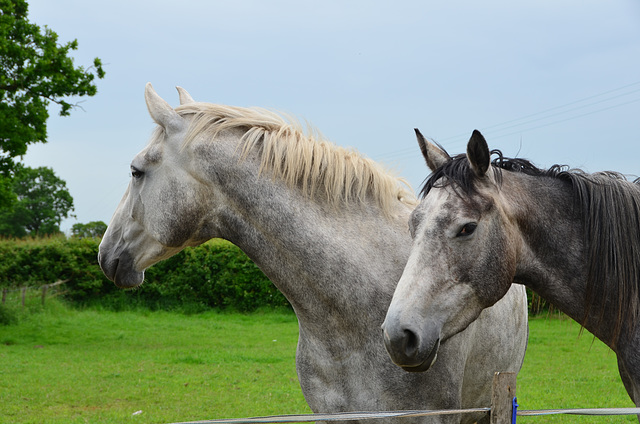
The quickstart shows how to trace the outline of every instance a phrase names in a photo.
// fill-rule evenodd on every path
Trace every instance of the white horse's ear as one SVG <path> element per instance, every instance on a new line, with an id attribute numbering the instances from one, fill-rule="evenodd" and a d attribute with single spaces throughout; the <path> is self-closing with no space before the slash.
<path id="1" fill-rule="evenodd" d="M 180 104 L 183 105 L 195 102 L 194 100 L 188 92 L 183 88 L 179 86 L 176 87 L 176 88 L 179 94 Z"/>
<path id="2" fill-rule="evenodd" d="M 490 165 L 490 154 L 487 142 L 483 136 L 478 130 L 474 130 L 468 143 L 467 148 L 467 157 L 474 173 L 479 177 L 484 177 L 488 170 Z"/>
<path id="3" fill-rule="evenodd" d="M 422 153 L 429 168 L 432 172 L 436 170 L 452 159 L 448 154 L 448 153 L 436 145 L 428 141 L 416 127 L 414 130 Z"/>
<path id="4" fill-rule="evenodd" d="M 145 89 L 145 98 L 148 110 L 151 116 L 156 123 L 164 128 L 168 132 L 179 132 L 184 126 L 184 121 L 172 107 L 156 93 L 151 84 L 152 83 L 147 83 Z"/>

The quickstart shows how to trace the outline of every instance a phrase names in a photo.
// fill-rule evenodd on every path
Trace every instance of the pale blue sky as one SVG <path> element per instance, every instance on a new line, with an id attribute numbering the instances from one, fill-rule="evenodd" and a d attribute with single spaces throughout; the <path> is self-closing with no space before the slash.
<path id="1" fill-rule="evenodd" d="M 147 81 L 171 104 L 178 105 L 176 84 L 186 88 L 196 100 L 242 106 L 259 106 L 283 111 L 310 122 L 335 144 L 354 147 L 365 155 L 383 162 L 408 179 L 416 191 L 427 173 L 412 131 L 416 126 L 427 136 L 440 142 L 451 154 L 462 152 L 472 129 L 481 129 L 491 148 L 501 148 L 506 155 L 525 157 L 542 167 L 560 163 L 592 171 L 611 170 L 640 175 L 640 2 L 633 0 L 454 1 L 327 1 L 322 2 L 245 0 L 144 1 L 30 0 L 30 21 L 54 29 L 62 42 L 78 39 L 80 49 L 74 53 L 76 64 L 89 66 L 94 56 L 103 59 L 107 76 L 98 82 L 99 95 L 86 99 L 71 117 L 61 118 L 54 111 L 49 121 L 49 144 L 30 147 L 25 159 L 30 166 L 50 166 L 66 182 L 75 201 L 77 218 L 64 221 L 65 231 L 75 222 L 109 221 L 128 183 L 130 160 L 146 143 L 153 128 L 142 96 Z"/>

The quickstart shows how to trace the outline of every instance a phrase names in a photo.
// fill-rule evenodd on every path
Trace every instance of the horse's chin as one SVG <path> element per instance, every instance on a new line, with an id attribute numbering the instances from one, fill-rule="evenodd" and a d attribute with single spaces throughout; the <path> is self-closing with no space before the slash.
<path id="1" fill-rule="evenodd" d="M 117 287 L 124 289 L 130 289 L 135 288 L 139 286 L 143 283 L 144 279 L 144 271 L 140 272 L 132 271 L 127 272 L 117 272 L 113 281 Z"/>
<path id="2" fill-rule="evenodd" d="M 131 289 L 140 286 L 144 280 L 144 271 L 137 271 L 128 264 L 126 260 L 116 260 L 108 262 L 100 262 L 101 268 L 108 279 L 115 283 L 116 286 L 123 289 Z"/>
<path id="3" fill-rule="evenodd" d="M 435 344 L 432 350 L 423 362 L 415 366 L 411 366 L 401 365 L 401 367 L 404 371 L 411 372 L 424 372 L 428 370 L 432 367 L 435 362 L 437 358 L 437 354 L 440 344 L 440 339 Z"/>

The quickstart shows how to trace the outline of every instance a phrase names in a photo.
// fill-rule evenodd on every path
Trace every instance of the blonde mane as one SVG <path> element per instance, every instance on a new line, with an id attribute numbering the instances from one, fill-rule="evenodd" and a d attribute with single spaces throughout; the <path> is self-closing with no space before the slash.
<path id="1" fill-rule="evenodd" d="M 395 201 L 400 202 L 412 207 L 416 206 L 417 201 L 412 189 L 406 181 L 391 174 L 382 166 L 374 161 L 361 155 L 356 150 L 343 148 L 323 139 L 318 132 L 309 127 L 306 134 L 299 122 L 289 117 L 285 118 L 274 112 L 258 108 L 245 108 L 194 102 L 177 107 L 176 111 L 182 116 L 192 116 L 191 126 L 185 140 L 185 145 L 192 142 L 196 137 L 205 133 L 213 138 L 222 131 L 240 128 L 246 131 L 242 138 L 242 157 L 245 158 L 253 148 L 261 151 L 260 173 L 267 171 L 272 173 L 273 177 L 283 179 L 290 187 L 298 187 L 311 198 L 316 198 L 319 193 L 324 193 L 330 204 L 335 206 L 341 204 L 347 205 L 352 202 L 362 203 L 368 198 L 373 198 L 386 215 L 391 215 Z"/>

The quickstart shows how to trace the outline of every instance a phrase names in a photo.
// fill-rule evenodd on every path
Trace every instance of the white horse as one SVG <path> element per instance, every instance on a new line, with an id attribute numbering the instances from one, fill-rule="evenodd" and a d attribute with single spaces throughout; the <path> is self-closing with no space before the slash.
<path id="1" fill-rule="evenodd" d="M 267 111 L 194 102 L 187 92 L 178 87 L 181 105 L 174 110 L 147 84 L 145 95 L 148 109 L 158 127 L 149 144 L 131 162 L 132 179 L 100 245 L 99 260 L 104 273 L 120 287 L 129 288 L 143 283 L 144 269 L 190 246 L 197 245 L 215 237 L 227 239 L 241 248 L 288 298 L 300 322 L 296 366 L 304 395 L 313 412 L 439 409 L 489 406 L 493 371 L 520 371 L 527 339 L 527 301 L 523 288 L 515 288 L 501 301 L 480 315 L 478 321 L 440 347 L 446 354 L 427 373 L 408 373 L 390 362 L 379 330 L 408 256 L 411 242 L 406 222 L 416 202 L 414 195 L 376 163 L 356 153 L 315 139 L 278 115 Z M 408 422 L 473 422 L 484 415 L 451 416 L 414 419 Z"/>

